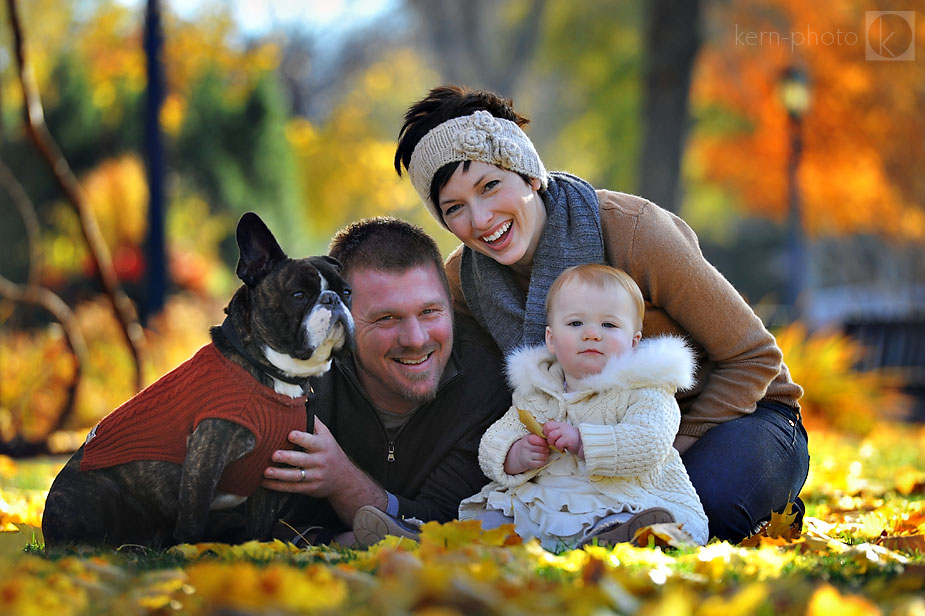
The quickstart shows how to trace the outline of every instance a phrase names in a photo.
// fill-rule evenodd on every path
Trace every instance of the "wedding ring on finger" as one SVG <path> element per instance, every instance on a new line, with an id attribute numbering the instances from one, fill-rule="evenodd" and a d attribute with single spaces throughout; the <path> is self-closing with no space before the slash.
<path id="1" fill-rule="evenodd" d="M 304 468 L 300 468 L 300 477 L 298 481 L 299 482 L 304 482 L 304 481 L 306 477 L 305 469 Z"/>

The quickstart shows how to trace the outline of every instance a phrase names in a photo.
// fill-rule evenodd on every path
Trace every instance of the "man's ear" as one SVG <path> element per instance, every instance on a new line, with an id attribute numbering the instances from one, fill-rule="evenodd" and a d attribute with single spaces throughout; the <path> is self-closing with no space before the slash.
<path id="1" fill-rule="evenodd" d="M 255 286 L 271 271 L 280 263 L 285 261 L 287 257 L 268 228 L 258 215 L 252 212 L 246 212 L 239 221 L 236 232 L 236 238 L 239 249 L 239 259 L 236 269 L 237 276 L 249 287 Z"/>
<path id="2" fill-rule="evenodd" d="M 639 343 L 641 339 L 642 335 L 641 331 L 637 331 L 634 335 L 632 339 L 632 348 L 636 348 Z"/>

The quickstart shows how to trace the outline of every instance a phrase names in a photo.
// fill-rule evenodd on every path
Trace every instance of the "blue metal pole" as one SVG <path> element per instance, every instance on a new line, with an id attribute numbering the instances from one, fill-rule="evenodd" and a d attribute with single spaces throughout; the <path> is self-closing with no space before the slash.
<path id="1" fill-rule="evenodd" d="M 159 125 L 159 117 L 165 94 L 163 67 L 161 59 L 163 36 L 161 26 L 159 0 L 147 0 L 145 16 L 144 41 L 148 80 L 145 113 L 145 141 L 148 185 L 149 189 L 149 220 L 146 250 L 147 272 L 146 298 L 142 305 L 142 319 L 158 314 L 164 307 L 167 284 L 166 250 L 165 243 L 164 164 L 163 147 Z"/>

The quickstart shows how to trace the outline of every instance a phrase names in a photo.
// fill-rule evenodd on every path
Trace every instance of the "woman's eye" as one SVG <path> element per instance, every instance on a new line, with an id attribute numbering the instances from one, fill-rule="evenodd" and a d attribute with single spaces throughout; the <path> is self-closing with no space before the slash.
<path id="1" fill-rule="evenodd" d="M 500 182 L 499 180 L 490 180 L 484 185 L 483 192 L 487 192 L 497 186 Z"/>
<path id="2" fill-rule="evenodd" d="M 459 211 L 462 206 L 461 204 L 454 204 L 450 206 L 444 211 L 444 216 L 449 216 Z"/>

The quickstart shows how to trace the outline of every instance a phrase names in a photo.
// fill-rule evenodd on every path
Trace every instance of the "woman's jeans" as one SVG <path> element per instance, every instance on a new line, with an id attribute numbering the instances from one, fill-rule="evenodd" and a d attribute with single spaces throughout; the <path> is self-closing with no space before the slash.
<path id="1" fill-rule="evenodd" d="M 682 455 L 682 459 L 704 507 L 711 536 L 736 543 L 749 536 L 760 522 L 769 519 L 771 511 L 782 511 L 788 502 L 796 501 L 795 510 L 799 510 L 798 519 L 802 519 L 803 505 L 797 498 L 808 474 L 809 460 L 806 432 L 796 410 L 782 403 L 761 400 L 755 412 L 712 428 Z"/>

